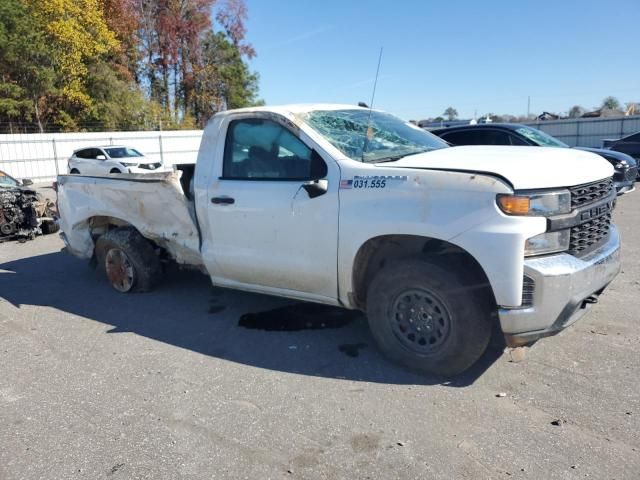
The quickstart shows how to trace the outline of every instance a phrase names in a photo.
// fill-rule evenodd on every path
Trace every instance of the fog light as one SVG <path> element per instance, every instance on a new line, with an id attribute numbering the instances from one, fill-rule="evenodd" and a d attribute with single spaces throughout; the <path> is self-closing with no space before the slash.
<path id="1" fill-rule="evenodd" d="M 565 230 L 548 232 L 530 238 L 526 241 L 525 248 L 525 256 L 539 255 L 560 252 L 568 250 L 570 241 L 570 235 L 569 230 Z"/>

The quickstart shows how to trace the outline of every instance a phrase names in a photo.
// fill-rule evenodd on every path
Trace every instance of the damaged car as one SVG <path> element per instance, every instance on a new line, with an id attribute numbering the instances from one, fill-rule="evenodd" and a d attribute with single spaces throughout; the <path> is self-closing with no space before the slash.
<path id="1" fill-rule="evenodd" d="M 449 376 L 464 372 L 484 354 L 493 332 L 501 331 L 508 347 L 527 345 L 559 332 L 579 320 L 620 271 L 620 238 L 612 217 L 615 204 L 614 167 L 599 155 L 577 149 L 503 146 L 471 146 L 451 148 L 440 138 L 385 112 L 359 107 L 320 104 L 251 108 L 218 112 L 205 127 L 196 165 L 177 165 L 177 172 L 108 176 L 59 175 L 57 195 L 66 252 L 95 263 L 114 289 L 122 293 L 148 291 L 161 280 L 164 262 L 170 261 L 206 272 L 214 285 L 365 311 L 375 343 L 390 359 L 421 372 Z"/>
<path id="2" fill-rule="evenodd" d="M 20 181 L 0 170 L 0 242 L 11 240 L 25 241 L 33 239 L 37 235 L 54 233 L 58 231 L 59 227 L 55 220 L 56 209 L 53 201 L 45 198 L 35 190 L 29 187 L 33 183 L 29 180 Z"/>

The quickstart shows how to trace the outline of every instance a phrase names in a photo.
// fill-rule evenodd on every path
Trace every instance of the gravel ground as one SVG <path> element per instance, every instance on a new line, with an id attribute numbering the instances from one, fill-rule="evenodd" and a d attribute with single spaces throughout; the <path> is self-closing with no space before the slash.
<path id="1" fill-rule="evenodd" d="M 112 479 L 423 478 L 638 479 L 640 468 L 640 330 L 634 305 L 640 286 L 640 193 L 622 198 L 615 214 L 623 236 L 624 270 L 585 318 L 558 336 L 541 341 L 528 351 L 526 361 L 515 363 L 501 350 L 490 350 L 477 367 L 451 382 L 410 373 L 388 363 L 376 350 L 362 317 L 300 306 L 271 315 L 258 315 L 271 330 L 247 328 L 261 324 L 253 317 L 240 318 L 247 312 L 263 312 L 289 303 L 281 299 L 212 288 L 204 275 L 176 272 L 154 293 L 126 295 L 116 293 L 84 262 L 60 252 L 62 244 L 55 234 L 22 244 L 0 243 L 0 479 Z M 280 330 L 279 315 L 293 316 L 295 331 Z"/>

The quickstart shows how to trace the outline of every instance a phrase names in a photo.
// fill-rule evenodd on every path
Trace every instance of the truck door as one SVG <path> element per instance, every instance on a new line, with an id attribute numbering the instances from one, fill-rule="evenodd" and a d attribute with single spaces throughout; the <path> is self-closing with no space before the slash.
<path id="1" fill-rule="evenodd" d="M 327 163 L 312 147 L 309 141 L 305 142 L 291 129 L 284 124 L 267 118 L 249 117 L 228 121 L 222 162 L 216 163 L 213 181 L 208 188 L 208 222 L 211 233 L 203 241 L 202 249 L 205 262 L 214 282 L 220 284 L 256 286 L 303 293 L 302 297 L 337 299 L 338 188 L 339 184 L 339 172 L 337 164 L 329 158 Z"/>

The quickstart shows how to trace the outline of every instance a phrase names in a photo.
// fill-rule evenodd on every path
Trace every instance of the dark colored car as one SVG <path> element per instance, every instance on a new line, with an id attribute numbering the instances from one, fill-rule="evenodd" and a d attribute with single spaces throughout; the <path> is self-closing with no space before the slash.
<path id="1" fill-rule="evenodd" d="M 503 124 L 492 124 L 470 125 L 432 130 L 431 133 L 439 136 L 452 145 L 496 145 L 519 146 L 532 146 L 573 148 L 540 130 L 525 125 L 501 123 Z M 633 190 L 638 171 L 637 162 L 633 157 L 620 152 L 604 149 L 580 147 L 573 147 L 600 155 L 612 164 L 615 170 L 613 179 L 619 195 Z"/>
<path id="2" fill-rule="evenodd" d="M 640 162 L 640 132 L 638 132 L 616 140 L 603 140 L 603 148 L 608 150 L 620 152 L 628 155 L 634 158 L 636 162 Z"/>
<path id="3" fill-rule="evenodd" d="M 32 239 L 37 235 L 55 233 L 60 228 L 54 219 L 55 213 L 55 203 L 45 198 L 35 190 L 28 187 L 34 183 L 30 180 L 20 181 L 0 170 L 0 242 L 15 239 L 22 241 Z"/>

